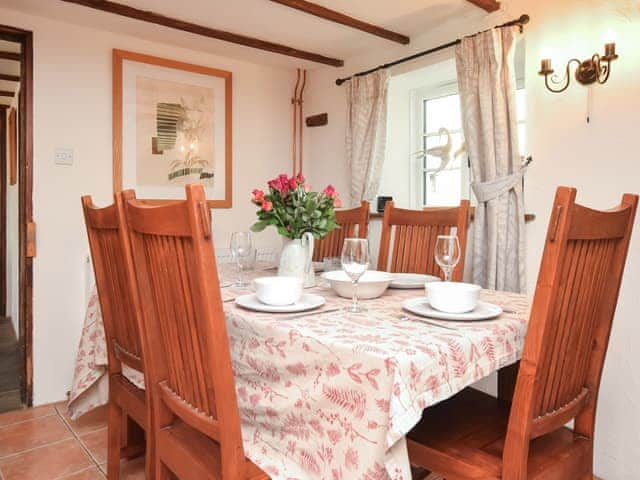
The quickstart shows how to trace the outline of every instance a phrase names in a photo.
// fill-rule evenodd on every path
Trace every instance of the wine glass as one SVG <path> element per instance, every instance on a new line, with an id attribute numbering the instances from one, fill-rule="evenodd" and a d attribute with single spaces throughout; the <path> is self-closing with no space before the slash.
<path id="1" fill-rule="evenodd" d="M 451 281 L 451 275 L 454 268 L 460 260 L 460 249 L 457 235 L 438 235 L 435 247 L 435 260 L 444 272 L 446 282 Z"/>
<path id="2" fill-rule="evenodd" d="M 357 293 L 358 283 L 361 277 L 366 271 L 369 265 L 369 248 L 367 239 L 348 238 L 344 240 L 341 259 L 342 268 L 352 281 L 353 287 L 353 292 L 352 305 L 346 308 L 347 311 L 355 313 L 365 311 L 358 304 Z"/>
<path id="3" fill-rule="evenodd" d="M 243 271 L 245 268 L 249 268 L 255 263 L 256 257 L 256 250 L 253 246 L 252 236 L 250 232 L 245 231 L 243 232 L 233 232 L 231 236 L 230 246 L 231 252 L 238 269 L 238 279 L 233 285 L 234 287 L 243 288 L 248 287 L 249 284 L 243 279 Z"/>

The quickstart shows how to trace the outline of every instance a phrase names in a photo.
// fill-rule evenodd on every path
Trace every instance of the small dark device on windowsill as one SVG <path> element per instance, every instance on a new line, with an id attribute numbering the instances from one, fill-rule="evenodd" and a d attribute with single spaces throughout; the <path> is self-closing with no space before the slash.
<path id="1" fill-rule="evenodd" d="M 394 199 L 390 196 L 378 196 L 377 199 L 377 212 L 379 213 L 383 213 L 385 208 L 385 205 L 388 201 L 392 201 Z"/>

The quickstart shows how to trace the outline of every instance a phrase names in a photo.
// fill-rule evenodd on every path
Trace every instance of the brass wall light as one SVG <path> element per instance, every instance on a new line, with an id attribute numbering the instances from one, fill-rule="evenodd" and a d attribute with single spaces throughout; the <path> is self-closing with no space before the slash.
<path id="1" fill-rule="evenodd" d="M 611 71 L 611 62 L 617 59 L 616 46 L 615 42 L 609 42 L 605 44 L 605 52 L 603 56 L 597 53 L 590 58 L 586 60 L 581 61 L 575 58 L 568 61 L 564 77 L 561 80 L 555 73 L 549 58 L 542 59 L 539 74 L 545 77 L 545 84 L 548 90 L 554 93 L 560 93 L 565 91 L 570 85 L 571 70 L 571 64 L 576 63 L 577 67 L 575 71 L 575 78 L 581 85 L 590 85 L 596 83 L 602 84 L 606 83 L 609 78 Z M 554 88 L 551 84 L 559 86 L 559 88 Z"/>

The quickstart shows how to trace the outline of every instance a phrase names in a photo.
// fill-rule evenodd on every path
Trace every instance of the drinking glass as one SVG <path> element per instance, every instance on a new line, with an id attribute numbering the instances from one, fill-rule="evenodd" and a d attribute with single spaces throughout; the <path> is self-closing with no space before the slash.
<path id="1" fill-rule="evenodd" d="M 244 280 L 243 271 L 251 267 L 256 262 L 256 250 L 253 245 L 251 232 L 233 232 L 231 236 L 230 247 L 234 260 L 238 268 L 238 280 L 232 285 L 235 287 L 244 288 L 249 286 L 249 283 Z"/>
<path id="2" fill-rule="evenodd" d="M 349 238 L 344 240 L 341 259 L 342 268 L 352 281 L 353 287 L 353 292 L 352 305 L 346 308 L 347 311 L 355 313 L 364 311 L 364 309 L 358 305 L 357 290 L 359 281 L 361 277 L 366 271 L 369 265 L 369 250 L 368 241 L 364 239 Z"/>
<path id="3" fill-rule="evenodd" d="M 457 235 L 438 235 L 435 248 L 435 259 L 436 261 L 443 271 L 445 276 L 445 281 L 451 281 L 451 273 L 459 261 L 460 257 L 460 249 Z"/>

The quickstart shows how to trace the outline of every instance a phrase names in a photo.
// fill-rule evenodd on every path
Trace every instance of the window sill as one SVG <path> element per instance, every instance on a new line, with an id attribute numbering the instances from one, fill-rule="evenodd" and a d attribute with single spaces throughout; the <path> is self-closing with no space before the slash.
<path id="1" fill-rule="evenodd" d="M 536 217 L 536 214 L 530 213 L 526 213 L 525 216 L 525 223 L 529 223 L 535 221 Z M 382 219 L 383 217 L 383 213 L 373 212 L 370 213 L 370 218 L 373 219 Z M 475 220 L 474 219 L 474 209 L 472 206 L 471 211 L 471 221 Z"/>

